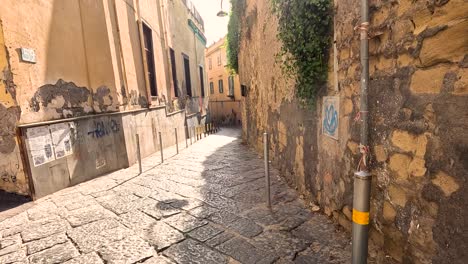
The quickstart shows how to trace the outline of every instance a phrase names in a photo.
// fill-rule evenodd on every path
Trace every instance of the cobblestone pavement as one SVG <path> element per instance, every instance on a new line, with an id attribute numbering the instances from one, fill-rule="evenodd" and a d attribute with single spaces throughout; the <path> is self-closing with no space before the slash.
<path id="1" fill-rule="evenodd" d="M 310 212 L 303 200 L 278 177 L 278 172 L 272 168 L 272 191 L 274 204 L 272 213 L 266 208 L 264 200 L 264 180 L 263 161 L 240 142 L 238 129 L 224 129 L 219 132 L 201 140 L 161 164 L 158 153 L 143 160 L 144 173 L 138 176 L 138 166 L 130 167 L 61 191 L 36 201 L 32 207 L 0 223 L 0 263 L 204 263 L 350 263 L 350 242 L 347 235 L 337 230 L 328 218 L 320 214 Z"/>

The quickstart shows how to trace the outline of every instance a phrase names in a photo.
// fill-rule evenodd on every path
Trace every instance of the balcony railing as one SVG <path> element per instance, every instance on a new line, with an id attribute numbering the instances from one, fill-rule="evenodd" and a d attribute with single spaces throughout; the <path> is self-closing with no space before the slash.
<path id="1" fill-rule="evenodd" d="M 181 0 L 184 5 L 186 6 L 190 13 L 200 26 L 202 31 L 204 32 L 204 21 L 203 19 L 195 7 L 193 3 L 189 0 Z"/>

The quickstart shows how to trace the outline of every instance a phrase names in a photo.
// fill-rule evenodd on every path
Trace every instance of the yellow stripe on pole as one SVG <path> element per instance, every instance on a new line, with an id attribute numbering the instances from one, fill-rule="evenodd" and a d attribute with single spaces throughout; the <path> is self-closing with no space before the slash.
<path id="1" fill-rule="evenodd" d="M 353 208 L 353 210 L 352 219 L 354 223 L 362 225 L 368 225 L 369 223 L 369 212 L 362 212 L 357 210 Z"/>

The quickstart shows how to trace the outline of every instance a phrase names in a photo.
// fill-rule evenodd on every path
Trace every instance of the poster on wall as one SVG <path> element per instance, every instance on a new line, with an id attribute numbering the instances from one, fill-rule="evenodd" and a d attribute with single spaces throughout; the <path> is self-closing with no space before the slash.
<path id="1" fill-rule="evenodd" d="M 48 126 L 38 127 L 28 128 L 26 132 L 27 134 L 29 150 L 31 154 L 33 163 L 35 167 L 36 167 L 49 162 L 55 160 L 55 157 L 53 147 L 52 138 Z"/>
<path id="2" fill-rule="evenodd" d="M 54 151 L 56 159 L 58 159 L 72 154 L 72 149 L 70 137 L 70 127 L 69 123 L 57 123 L 59 124 L 54 124 L 49 126 L 50 131 L 52 138 L 54 149 Z"/>
<path id="3" fill-rule="evenodd" d="M 339 117 L 339 96 L 323 96 L 322 115 L 322 130 L 323 134 L 332 138 L 338 140 Z"/>

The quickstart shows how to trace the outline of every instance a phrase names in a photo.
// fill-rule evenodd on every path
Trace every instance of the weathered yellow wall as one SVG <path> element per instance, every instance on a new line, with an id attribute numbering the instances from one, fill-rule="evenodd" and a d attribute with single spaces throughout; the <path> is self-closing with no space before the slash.
<path id="1" fill-rule="evenodd" d="M 153 106 L 162 104 L 170 98 L 170 85 L 168 65 L 164 55 L 168 52 L 161 30 L 160 21 L 167 25 L 168 35 L 173 42 L 178 44 L 178 68 L 179 80 L 184 80 L 181 52 L 189 54 L 191 61 L 193 95 L 199 95 L 200 83 L 198 69 L 198 65 L 204 65 L 204 45 L 199 41 L 194 39 L 194 34 L 190 31 L 187 20 L 191 16 L 181 1 L 149 0 L 35 0 L 28 1 L 4 0 L 0 6 L 0 18 L 3 30 L 0 46 L 0 67 L 8 70 L 2 73 L 0 85 L 0 110 L 8 128 L 0 131 L 0 137 L 10 138 L 5 148 L 0 142 L 0 174 L 10 173 L 17 179 L 15 184 L 0 180 L 0 189 L 27 194 L 28 190 L 27 183 L 23 172 L 18 147 L 14 140 L 16 132 L 16 125 L 101 113 L 144 108 L 148 107 L 148 102 Z M 154 56 L 158 97 L 148 99 L 149 89 L 146 84 L 138 22 L 140 14 L 142 21 L 152 29 Z M 36 54 L 36 63 L 20 61 L 20 48 L 31 48 Z M 202 101 L 193 103 L 195 113 L 207 103 Z M 165 17 L 159 16 L 161 10 Z"/>
<path id="2" fill-rule="evenodd" d="M 204 80 L 205 98 L 201 98 L 201 83 L 199 71 L 201 65 L 206 73 L 205 60 L 205 44 L 200 41 L 189 27 L 188 20 L 189 19 L 196 23 L 195 19 L 188 11 L 187 7 L 180 1 L 161 0 L 164 4 L 167 31 L 168 47 L 173 49 L 175 53 L 176 69 L 179 92 L 179 97 L 175 101 L 176 108 L 183 108 L 187 106 L 191 112 L 201 111 L 205 114 L 208 104 L 209 88 L 207 84 L 207 77 L 204 73 Z M 186 98 L 186 85 L 183 56 L 182 53 L 189 57 L 191 81 L 192 95 L 191 99 Z M 171 86 L 171 96 L 174 97 L 174 88 Z M 202 25 L 197 25 L 199 29 Z M 171 79 L 172 82 L 172 74 Z"/>
<path id="3" fill-rule="evenodd" d="M 61 115 L 55 111 L 34 112 L 29 109 L 28 103 L 40 86 L 50 83 L 55 84 L 59 78 L 73 81 L 79 86 L 88 86 L 86 62 L 82 36 L 81 23 L 67 23 L 67 21 L 80 21 L 80 10 L 77 1 L 3 1 L 0 11 L 3 24 L 6 46 L 10 55 L 10 64 L 15 77 L 15 82 L 18 101 L 22 107 L 22 122 L 30 122 L 57 118 Z M 31 48 L 35 50 L 37 60 L 36 64 L 21 62 L 18 52 L 20 47 Z M 34 10 L 41 16 L 31 16 L 30 10 Z"/>
<path id="4" fill-rule="evenodd" d="M 412 263 L 464 263 L 466 258 L 464 247 L 468 242 L 461 227 L 467 218 L 468 195 L 466 181 L 468 173 L 468 109 L 468 91 L 466 77 L 468 62 L 468 2 L 461 0 L 434 2 L 402 0 L 398 2 L 374 1 L 370 3 L 370 73 L 369 94 L 370 132 L 373 182 L 371 208 L 371 241 L 397 262 Z M 271 156 L 289 182 L 321 206 L 323 211 L 345 228 L 350 231 L 353 190 L 353 174 L 360 157 L 358 148 L 360 123 L 354 119 L 359 110 L 360 69 L 359 56 L 359 34 L 353 30 L 360 18 L 359 1 L 353 0 L 335 1 L 335 27 L 337 54 L 330 52 L 328 84 L 319 94 L 315 109 L 304 109 L 295 97 L 294 83 L 283 75 L 280 68 L 273 62 L 281 44 L 276 38 L 277 24 L 275 15 L 270 13 L 269 0 L 246 0 L 247 6 L 243 18 L 240 57 L 240 79 L 250 87 L 243 106 L 243 126 L 244 138 L 261 152 L 261 137 L 264 130 L 271 133 Z M 340 97 L 339 140 L 322 135 L 322 96 L 333 95 Z M 377 255 L 377 263 L 385 262 L 385 255 Z M 339 86 L 335 88 L 335 70 Z M 334 55 L 339 64 L 334 68 Z"/>
<path id="5" fill-rule="evenodd" d="M 12 94 L 6 89 L 6 82 L 7 76 L 5 76 L 9 70 L 8 59 L 4 41 L 2 25 L 1 20 L 0 23 L 0 66 L 1 76 L 0 81 L 1 79 L 0 86 L 0 103 L 6 108 L 12 107 L 13 106 L 17 106 L 15 99 L 14 99 Z"/>
<path id="6" fill-rule="evenodd" d="M 205 62 L 207 74 L 208 82 L 207 90 L 210 96 L 210 104 L 211 116 L 214 117 L 217 122 L 224 123 L 236 124 L 240 123 L 242 119 L 241 112 L 241 102 L 240 104 L 241 97 L 240 80 L 238 75 L 234 75 L 234 96 L 232 97 L 228 96 L 229 92 L 229 81 L 228 79 L 231 74 L 227 67 L 226 46 L 225 44 L 226 38 L 222 38 L 210 46 L 206 50 L 206 57 Z M 223 79 L 223 93 L 220 93 L 219 88 L 219 80 Z M 210 83 L 213 83 L 214 90 L 211 94 Z M 221 63 L 219 64 L 219 58 L 221 59 Z M 211 70 L 210 67 L 210 59 L 211 61 Z"/>
<path id="7" fill-rule="evenodd" d="M 2 22 L 0 19 L 0 126 L 2 129 L 0 132 L 0 188 L 6 191 L 14 191 L 23 194 L 28 194 L 28 182 L 23 171 L 23 167 L 16 137 L 16 127 L 21 111 L 16 100 L 16 93 L 13 81 L 13 77 L 10 66 L 8 62 L 8 54 L 5 46 Z"/>
<path id="8" fill-rule="evenodd" d="M 148 92 L 146 88 L 142 54 L 140 44 L 138 22 L 138 10 L 140 11 L 141 19 L 148 27 L 152 29 L 153 47 L 158 95 L 159 98 L 167 98 L 167 85 L 164 65 L 163 60 L 163 49 L 161 45 L 161 41 L 162 35 L 158 23 L 158 16 L 157 1 L 145 0 L 138 1 L 140 7 L 137 7 L 137 1 L 128 1 L 116 1 L 120 33 L 120 37 L 123 47 L 125 68 L 127 75 L 129 98 L 131 104 L 135 106 L 139 106 L 139 100 L 146 96 Z M 155 101 L 151 103 L 158 105 L 160 103 Z"/>

